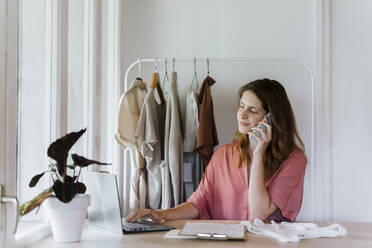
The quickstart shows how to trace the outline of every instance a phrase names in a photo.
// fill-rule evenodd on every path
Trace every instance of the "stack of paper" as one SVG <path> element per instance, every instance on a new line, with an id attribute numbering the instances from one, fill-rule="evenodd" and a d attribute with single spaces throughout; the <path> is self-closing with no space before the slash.
<path id="1" fill-rule="evenodd" d="M 167 238 L 182 238 L 183 235 L 186 239 L 191 237 L 196 238 L 219 239 L 245 239 L 245 229 L 244 225 L 240 224 L 227 224 L 217 223 L 195 222 L 186 222 L 183 228 L 176 237 L 174 231 L 171 236 L 166 235 Z"/>

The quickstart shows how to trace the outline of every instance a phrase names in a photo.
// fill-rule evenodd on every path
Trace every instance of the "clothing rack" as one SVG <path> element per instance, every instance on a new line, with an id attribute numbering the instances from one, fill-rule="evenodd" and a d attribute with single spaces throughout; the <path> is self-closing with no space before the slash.
<path id="1" fill-rule="evenodd" d="M 314 144 L 315 114 L 314 77 L 314 73 L 310 65 L 304 60 L 300 58 L 290 57 L 269 57 L 265 58 L 198 58 L 200 59 L 192 58 L 165 58 L 141 59 L 139 58 L 128 67 L 125 74 L 125 91 L 127 91 L 129 87 L 127 79 L 130 71 L 134 66 L 138 65 L 139 75 L 141 72 L 141 64 L 150 62 L 154 64 L 157 71 L 157 62 L 166 62 L 174 63 L 202 62 L 206 62 L 208 65 L 208 73 L 209 71 L 209 63 L 212 62 L 274 62 L 293 63 L 297 63 L 301 65 L 306 68 L 309 73 L 310 77 L 311 89 L 311 150 L 310 166 L 312 169 L 312 164 L 314 160 Z M 315 182 L 315 176 L 312 170 L 311 172 L 310 177 L 312 184 Z M 311 191 L 311 201 L 314 202 L 314 191 L 312 186 Z M 314 216 L 314 210 L 310 210 L 312 211 L 312 216 Z"/>
<path id="2" fill-rule="evenodd" d="M 305 67 L 309 73 L 311 79 L 312 97 L 313 100 L 314 96 L 313 97 L 314 90 L 314 75 L 313 71 L 311 67 L 307 62 L 302 59 L 298 58 L 284 57 L 277 57 L 270 58 L 203 58 L 199 59 L 193 58 L 194 59 L 186 58 L 165 58 L 141 59 L 139 58 L 128 67 L 125 74 L 125 91 L 127 91 L 129 87 L 127 79 L 128 75 L 132 68 L 138 64 L 139 68 L 139 74 L 141 70 L 141 64 L 145 62 L 149 62 L 154 63 L 156 67 L 158 62 L 186 63 L 189 62 L 208 62 L 206 63 L 213 62 L 287 62 L 298 63 Z"/>

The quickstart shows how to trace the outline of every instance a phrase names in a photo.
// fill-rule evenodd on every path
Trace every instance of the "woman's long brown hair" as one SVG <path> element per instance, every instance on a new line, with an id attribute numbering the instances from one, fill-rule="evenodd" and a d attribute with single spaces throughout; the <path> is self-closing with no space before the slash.
<path id="1" fill-rule="evenodd" d="M 264 165 L 265 180 L 269 180 L 282 163 L 295 148 L 304 150 L 304 145 L 298 133 L 294 116 L 290 102 L 283 86 L 279 82 L 265 78 L 253 81 L 241 87 L 238 93 L 238 104 L 245 91 L 251 91 L 259 98 L 262 104 L 262 108 L 271 114 L 272 124 L 272 139 L 266 150 L 264 157 Z M 247 134 L 243 134 L 237 131 L 234 136 L 235 151 L 238 157 L 237 167 L 239 168 L 243 163 L 247 165 L 250 164 L 252 159 L 248 153 L 249 139 Z"/>

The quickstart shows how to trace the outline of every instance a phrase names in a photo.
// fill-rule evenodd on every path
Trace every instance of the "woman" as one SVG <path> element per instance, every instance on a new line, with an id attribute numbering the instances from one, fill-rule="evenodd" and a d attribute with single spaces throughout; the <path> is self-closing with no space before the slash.
<path id="1" fill-rule="evenodd" d="M 222 146 L 214 153 L 203 178 L 196 192 L 192 194 L 188 201 L 173 208 L 164 210 L 155 210 L 145 209 L 131 211 L 126 220 L 133 223 L 140 218 L 151 218 L 157 221 L 181 219 L 212 219 L 253 220 L 257 218 L 267 221 L 271 220 L 280 221 L 295 221 L 301 207 L 305 170 L 307 161 L 303 151 L 304 147 L 297 131 L 293 112 L 285 90 L 278 81 L 267 79 L 262 79 L 248 83 L 239 89 L 239 104 L 237 115 L 239 126 L 232 143 Z M 267 113 L 271 113 L 272 125 L 268 124 Z M 253 135 L 258 141 L 257 145 L 250 141 Z M 267 131 L 256 126 L 260 123 L 266 127 Z M 262 135 L 253 134 L 254 129 Z"/>

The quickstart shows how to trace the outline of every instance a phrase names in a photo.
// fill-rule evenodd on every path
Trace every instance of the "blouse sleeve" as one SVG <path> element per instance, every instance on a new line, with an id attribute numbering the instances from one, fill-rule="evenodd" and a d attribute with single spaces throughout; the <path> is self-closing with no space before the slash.
<path id="1" fill-rule="evenodd" d="M 277 173 L 269 184 L 267 189 L 270 196 L 272 202 L 276 204 L 281 211 L 282 215 L 286 218 L 290 219 L 291 221 L 295 221 L 298 214 L 301 208 L 302 202 L 304 179 L 307 160 L 303 152 L 298 149 L 290 154 L 288 158 L 282 163 Z"/>
<path id="2" fill-rule="evenodd" d="M 133 102 L 132 95 L 129 93 L 124 93 L 121 97 L 119 105 L 119 109 L 117 123 L 117 127 L 114 136 L 119 145 L 124 149 L 135 148 L 135 139 L 134 135 L 136 130 L 137 118 L 132 113 L 131 107 L 133 106 L 131 102 Z"/>
<path id="3" fill-rule="evenodd" d="M 196 191 L 191 195 L 187 201 L 191 203 L 198 209 L 199 215 L 199 219 L 212 219 L 211 216 L 211 207 L 213 196 L 212 198 L 213 186 L 213 172 L 214 174 L 213 167 L 214 169 L 213 155 L 212 158 L 209 163 L 209 164 L 206 169 L 203 177 Z"/>

